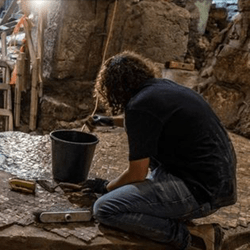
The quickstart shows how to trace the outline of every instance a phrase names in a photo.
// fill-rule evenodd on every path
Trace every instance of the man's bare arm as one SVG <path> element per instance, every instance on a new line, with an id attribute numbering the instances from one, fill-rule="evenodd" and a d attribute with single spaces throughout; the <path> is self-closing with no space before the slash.
<path id="1" fill-rule="evenodd" d="M 107 190 L 110 191 L 111 191 L 119 187 L 123 186 L 127 184 L 143 181 L 145 180 L 148 173 L 150 158 L 145 158 L 143 159 L 142 159 L 134 161 L 130 161 L 128 169 L 127 169 L 118 177 L 110 182 L 107 186 Z"/>
<path id="2" fill-rule="evenodd" d="M 118 115 L 120 116 L 114 116 L 112 117 L 114 122 L 114 126 L 120 127 L 124 127 L 124 116 L 122 115 Z"/>

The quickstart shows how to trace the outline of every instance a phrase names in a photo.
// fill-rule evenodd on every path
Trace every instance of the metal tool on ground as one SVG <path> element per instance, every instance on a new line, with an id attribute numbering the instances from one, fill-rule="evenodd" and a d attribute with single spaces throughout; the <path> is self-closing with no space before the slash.
<path id="1" fill-rule="evenodd" d="M 20 179 L 16 178 L 13 178 L 9 180 L 9 185 L 10 183 L 11 190 L 21 192 L 30 194 L 34 194 L 35 192 L 36 187 L 36 183 L 33 181 Z"/>
<path id="2" fill-rule="evenodd" d="M 92 214 L 90 210 L 80 210 L 74 211 L 75 210 L 71 211 L 38 211 L 34 213 L 33 213 L 39 222 L 46 223 L 52 223 L 79 222 L 86 222 L 91 220 L 92 218 Z"/>
<path id="3" fill-rule="evenodd" d="M 62 190 L 67 191 L 69 190 L 73 192 L 74 191 L 80 191 L 82 188 L 82 186 L 77 184 L 69 183 L 59 182 L 61 183 L 56 183 L 52 181 L 46 180 L 36 180 L 37 183 L 43 188 L 47 191 L 51 193 L 55 192 L 57 187 L 60 187 Z"/>

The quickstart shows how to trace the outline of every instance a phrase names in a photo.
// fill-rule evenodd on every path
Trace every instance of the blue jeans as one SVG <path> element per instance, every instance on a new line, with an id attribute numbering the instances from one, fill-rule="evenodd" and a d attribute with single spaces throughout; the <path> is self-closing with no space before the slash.
<path id="1" fill-rule="evenodd" d="M 155 241 L 168 244 L 173 246 L 177 249 L 186 249 L 190 240 L 190 234 L 184 221 L 205 216 L 212 213 L 209 203 L 199 205 L 182 180 L 170 174 L 165 172 L 163 168 L 158 167 L 151 172 L 150 177 L 144 181 L 123 186 L 104 195 L 95 202 L 93 212 L 96 219 L 101 223 L 105 225 L 123 230 L 132 233 L 143 236 Z"/>

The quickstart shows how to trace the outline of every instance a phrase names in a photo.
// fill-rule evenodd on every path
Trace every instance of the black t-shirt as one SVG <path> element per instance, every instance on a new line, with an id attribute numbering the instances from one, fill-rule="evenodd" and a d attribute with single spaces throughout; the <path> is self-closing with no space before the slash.
<path id="1" fill-rule="evenodd" d="M 125 123 L 128 136 L 129 146 L 129 160 L 136 160 L 149 157 L 153 158 L 162 163 L 166 171 L 183 179 L 186 184 L 200 203 L 208 201 L 215 204 L 215 207 L 234 203 L 236 198 L 235 193 L 236 186 L 235 175 L 235 157 L 233 148 L 226 132 L 218 118 L 204 99 L 199 94 L 188 88 L 177 84 L 167 79 L 150 79 L 142 85 L 142 87 L 136 95 L 132 97 L 125 110 Z"/>

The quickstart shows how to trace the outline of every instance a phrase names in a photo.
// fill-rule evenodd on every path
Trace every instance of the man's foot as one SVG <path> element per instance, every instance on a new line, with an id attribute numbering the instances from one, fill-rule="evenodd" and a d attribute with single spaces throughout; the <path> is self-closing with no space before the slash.
<path id="1" fill-rule="evenodd" d="M 204 250 L 220 250 L 222 245 L 222 242 L 224 234 L 219 224 L 205 224 L 201 225 L 193 226 L 188 226 L 188 229 L 190 233 L 192 238 L 191 243 L 191 247 L 187 249 L 189 250 L 201 249 Z"/>

